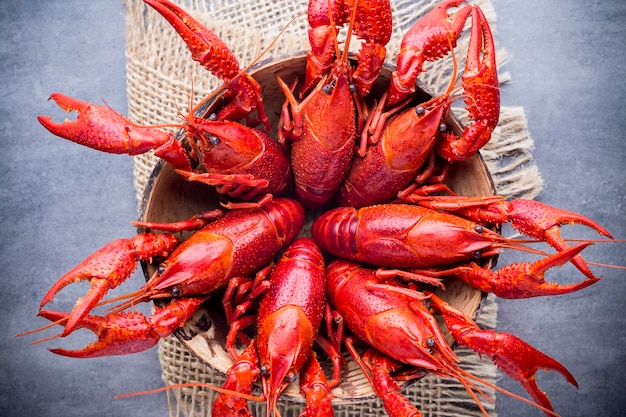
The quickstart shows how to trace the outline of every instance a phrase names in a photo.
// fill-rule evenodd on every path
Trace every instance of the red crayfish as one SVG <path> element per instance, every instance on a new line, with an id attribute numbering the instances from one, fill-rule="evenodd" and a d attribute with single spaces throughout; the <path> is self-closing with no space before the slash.
<path id="1" fill-rule="evenodd" d="M 296 237 L 304 223 L 304 213 L 300 204 L 294 200 L 279 198 L 258 208 L 239 209 L 227 212 L 222 217 L 203 226 L 177 247 L 175 238 L 159 234 L 140 235 L 130 240 L 122 239 L 105 246 L 58 280 L 44 297 L 41 307 L 48 303 L 62 288 L 71 283 L 86 280 L 90 281 L 91 287 L 86 297 L 77 301 L 71 314 L 42 310 L 39 315 L 65 326 L 62 337 L 78 328 L 85 327 L 97 334 L 99 340 L 83 349 L 71 351 L 60 349 L 52 350 L 59 354 L 76 357 L 93 357 L 138 352 L 154 346 L 161 337 L 167 336 L 186 322 L 200 305 L 216 290 L 225 286 L 230 279 L 249 275 L 272 262 L 275 255 Z M 165 258 L 148 282 L 137 292 L 129 295 L 131 300 L 117 308 L 122 309 L 143 301 L 168 298 L 173 301 L 146 320 L 139 312 L 115 312 L 103 317 L 87 315 L 106 293 L 109 288 L 114 288 L 128 277 L 139 259 L 146 260 L 157 256 Z M 164 230 L 178 231 L 197 228 L 216 214 L 208 216 L 196 216 L 188 221 L 172 224 L 137 223 L 141 226 Z"/>
<path id="2" fill-rule="evenodd" d="M 457 277 L 472 286 L 505 298 L 519 298 L 563 294 L 580 290 L 598 281 L 578 254 L 592 242 L 582 242 L 570 248 L 560 236 L 559 229 L 561 224 L 578 223 L 587 225 L 608 238 L 613 238 L 606 229 L 584 216 L 551 207 L 535 201 L 517 200 L 507 203 L 499 199 L 453 199 L 446 204 L 466 215 L 480 215 L 479 223 L 429 208 L 407 204 L 385 204 L 360 208 L 335 208 L 321 215 L 313 225 L 312 234 L 321 247 L 341 259 L 332 262 L 327 269 L 329 302 L 341 318 L 338 331 L 329 330 L 337 347 L 343 340 L 343 323 L 358 339 L 371 347 L 361 360 L 353 346 L 351 337 L 345 340 L 346 346 L 367 375 L 389 414 L 393 416 L 422 415 L 408 401 L 399 395 L 399 390 L 391 375 L 407 364 L 444 377 L 451 376 L 459 380 L 481 408 L 480 402 L 474 392 L 477 388 L 468 379 L 476 378 L 457 367 L 455 355 L 448 346 L 432 314 L 442 314 L 447 327 L 457 341 L 490 358 L 509 375 L 520 382 L 548 416 L 554 411 L 546 394 L 537 387 L 534 375 L 540 369 L 557 371 L 576 387 L 576 380 L 564 366 L 513 335 L 480 330 L 464 313 L 452 307 L 429 291 L 421 293 L 400 283 L 396 277 L 413 282 L 444 288 L 442 278 Z M 496 272 L 482 267 L 477 263 L 481 258 L 496 254 L 499 248 L 524 248 L 519 244 L 485 228 L 483 223 L 508 220 L 524 234 L 546 240 L 560 252 L 535 262 L 505 266 Z M 571 260 L 589 278 L 577 284 L 561 285 L 544 281 L 544 272 L 555 266 L 560 266 Z M 354 261 L 382 267 L 376 271 Z M 436 201 L 424 200 L 441 208 L 447 205 Z M 430 309 L 424 306 L 423 302 L 430 302 Z"/>
<path id="3" fill-rule="evenodd" d="M 264 396 L 267 401 L 267 416 L 275 408 L 279 395 L 289 383 L 294 382 L 299 374 L 301 378 L 301 389 L 308 401 L 303 416 L 332 415 L 330 387 L 339 384 L 339 354 L 317 334 L 323 317 L 326 297 L 326 282 L 325 263 L 321 253 L 314 241 L 309 238 L 299 238 L 288 248 L 271 272 L 267 291 L 260 302 L 258 315 L 237 319 L 246 322 L 257 324 L 257 338 L 249 343 L 247 349 L 236 359 L 222 388 L 248 394 L 252 392 L 252 382 L 261 377 Z M 246 399 L 233 395 L 221 394 L 213 404 L 213 415 L 250 415 Z M 334 357 L 336 363 L 333 380 L 328 382 L 311 348 L 316 340 Z M 238 332 L 244 323 L 231 327 L 231 332 Z"/>
<path id="4" fill-rule="evenodd" d="M 291 182 L 291 166 L 282 148 L 265 132 L 237 122 L 244 116 L 250 120 L 250 115 L 255 109 L 268 132 L 270 128 L 260 97 L 260 88 L 254 79 L 240 72 L 236 57 L 215 34 L 192 18 L 176 5 L 164 0 L 144 0 L 166 18 L 186 42 L 194 59 L 227 82 L 223 87 L 219 106 L 207 119 L 191 115 L 185 117 L 185 124 L 177 125 L 187 131 L 186 140 L 192 148 L 188 154 L 182 143 L 176 140 L 174 134 L 149 127 L 137 126 L 110 108 L 87 103 L 59 93 L 50 96 L 64 111 L 75 111 L 79 114 L 75 121 L 53 122 L 49 117 L 39 116 L 39 122 L 53 134 L 104 152 L 137 155 L 153 150 L 155 155 L 169 162 L 187 179 L 203 182 L 216 187 L 218 192 L 247 201 L 254 197 L 261 196 L 260 204 L 269 200 L 273 194 L 282 194 Z M 198 167 L 194 173 L 189 155 L 192 155 Z"/>
<path id="5" fill-rule="evenodd" d="M 447 343 L 432 313 L 442 315 L 447 327 L 458 342 L 491 359 L 510 376 L 519 381 L 537 402 L 546 410 L 553 411 L 547 395 L 538 388 L 535 379 L 536 370 L 554 370 L 562 374 L 568 382 L 577 386 L 576 380 L 564 366 L 511 334 L 481 330 L 461 311 L 452 307 L 433 293 L 413 291 L 393 278 L 379 279 L 375 270 L 363 267 L 358 263 L 342 260 L 336 260 L 328 266 L 328 295 L 330 303 L 342 318 L 341 322 L 360 340 L 370 346 L 361 359 L 349 337 L 346 341 L 347 347 L 367 375 L 390 416 L 421 416 L 420 412 L 399 393 L 399 388 L 391 375 L 407 364 L 443 377 L 453 377 L 459 380 L 481 408 L 480 402 L 473 391 L 478 389 L 471 380 L 476 378 L 459 368 L 456 356 Z M 336 332 L 343 335 L 343 328 Z"/>
<path id="6" fill-rule="evenodd" d="M 495 217 L 479 219 L 480 223 L 424 207 L 407 204 L 384 204 L 357 209 L 345 207 L 329 210 L 318 218 L 313 225 L 312 234 L 321 247 L 336 256 L 383 267 L 409 269 L 403 275 L 437 285 L 437 276 L 454 275 L 471 285 L 505 298 L 519 298 L 553 294 L 561 294 L 579 290 L 597 281 L 578 253 L 588 246 L 589 242 L 570 247 L 559 235 L 559 225 L 577 222 L 591 227 L 604 236 L 612 238 L 611 234 L 600 225 L 581 215 L 554 208 L 533 200 L 515 200 L 509 203 L 498 200 L 509 208 L 506 217 L 498 222 L 509 221 L 524 234 L 546 240 L 557 249 L 558 253 L 531 264 L 519 264 L 506 267 L 497 272 L 480 268 L 474 261 L 468 266 L 456 267 L 456 263 L 480 259 L 497 254 L 500 248 L 523 248 L 518 244 L 484 227 L 483 222 L 496 222 Z M 562 265 L 571 260 L 589 278 L 579 283 L 561 286 L 544 282 L 543 275 L 550 267 Z M 498 205 L 488 206 L 489 199 L 476 199 L 469 202 L 483 201 L 484 215 Z M 431 271 L 436 266 L 440 271 Z"/>

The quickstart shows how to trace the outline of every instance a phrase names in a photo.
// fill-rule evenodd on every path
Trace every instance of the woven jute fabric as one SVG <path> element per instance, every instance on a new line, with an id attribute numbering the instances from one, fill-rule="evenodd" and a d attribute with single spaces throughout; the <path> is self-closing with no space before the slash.
<path id="1" fill-rule="evenodd" d="M 123 0 L 126 10 L 126 40 L 128 117 L 140 125 L 158 125 L 179 122 L 179 114 L 187 112 L 188 103 L 196 104 L 222 83 L 192 60 L 184 43 L 164 19 L 140 0 Z M 236 54 L 242 68 L 252 62 L 293 17 L 306 11 L 307 0 L 261 0 L 255 1 L 219 0 L 174 0 L 179 5 L 223 39 Z M 492 175 L 498 193 L 510 198 L 518 197 L 535 198 L 542 188 L 541 177 L 533 162 L 531 152 L 533 145 L 522 108 L 503 107 L 500 122 L 490 142 L 481 152 Z M 480 410 L 459 382 L 451 378 L 443 379 L 430 375 L 404 389 L 403 393 L 428 417 L 468 416 L 481 415 Z M 193 382 L 221 385 L 225 377 L 200 362 L 173 336 L 160 341 L 159 354 L 165 385 Z M 387 47 L 389 64 L 393 64 L 403 33 L 421 16 L 440 0 L 393 0 L 394 35 Z M 171 416 L 209 416 L 215 391 L 195 387 L 168 391 Z M 308 49 L 307 25 L 306 16 L 302 15 L 289 25 L 265 57 L 287 54 Z M 459 348 L 456 352 L 461 361 L 460 366 L 471 373 L 492 383 L 496 382 L 498 372 L 492 364 L 467 349 Z M 445 90 L 449 85 L 452 65 L 450 58 L 426 65 L 427 71 L 420 75 L 420 80 L 436 93 Z M 386 415 L 379 401 L 371 399 L 348 405 L 337 405 L 335 411 L 336 416 L 375 416 Z M 138 203 L 142 198 L 145 186 L 157 159 L 150 153 L 136 157 L 134 174 Z M 481 328 L 494 329 L 498 310 L 494 299 L 489 296 L 478 321 Z M 495 33 L 495 13 L 490 1 L 476 1 L 485 13 Z M 302 404 L 285 402 L 280 409 L 283 416 L 299 415 Z M 495 416 L 495 402 L 483 399 L 482 404 L 490 415 Z M 259 417 L 266 411 L 263 404 L 250 403 L 253 413 Z M 497 56 L 500 65 L 506 60 L 506 54 L 499 49 Z M 485 387 L 483 391 L 488 397 L 495 398 L 495 390 Z M 459 42 L 458 50 L 466 50 L 467 36 Z M 510 75 L 500 72 L 500 80 L 505 83 Z M 464 54 L 458 54 L 459 66 L 463 66 Z M 456 116 L 466 122 L 466 116 L 459 110 Z"/>

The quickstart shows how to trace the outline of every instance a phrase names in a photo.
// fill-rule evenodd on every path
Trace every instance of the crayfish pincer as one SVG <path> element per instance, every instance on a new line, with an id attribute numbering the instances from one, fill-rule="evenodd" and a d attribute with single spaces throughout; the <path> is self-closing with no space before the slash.
<path id="1" fill-rule="evenodd" d="M 65 336 L 78 328 L 85 327 L 95 332 L 99 340 L 81 350 L 54 350 L 58 354 L 77 357 L 91 357 L 131 353 L 145 350 L 184 324 L 213 292 L 225 286 L 231 278 L 247 276 L 268 265 L 279 252 L 293 241 L 304 223 L 304 210 L 297 200 L 278 198 L 259 207 L 230 210 L 223 215 L 211 212 L 177 224 L 135 223 L 151 229 L 172 230 L 199 229 L 177 247 L 174 240 L 158 233 L 132 239 L 135 244 L 146 242 L 145 246 L 135 247 L 128 245 L 122 247 L 117 241 L 98 250 L 77 267 L 61 278 L 44 297 L 42 307 L 50 301 L 59 290 L 70 283 L 85 280 L 91 281 L 91 288 L 87 296 L 78 300 L 71 313 L 42 310 L 39 315 L 65 327 L 61 336 Z M 108 290 L 121 284 L 131 273 L 137 260 L 158 257 L 164 259 L 147 283 L 139 291 L 127 295 L 128 300 L 114 308 L 113 312 L 104 317 L 87 315 L 91 309 L 99 303 Z M 171 297 L 172 301 L 149 318 L 142 317 L 141 313 L 121 311 L 140 302 Z M 153 241 L 169 243 L 155 252 Z"/>

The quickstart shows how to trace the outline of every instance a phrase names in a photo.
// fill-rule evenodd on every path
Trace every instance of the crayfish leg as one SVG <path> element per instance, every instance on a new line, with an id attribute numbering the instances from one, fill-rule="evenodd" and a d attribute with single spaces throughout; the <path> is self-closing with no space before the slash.
<path id="1" fill-rule="evenodd" d="M 311 356 L 302 369 L 300 373 L 300 385 L 301 391 L 306 399 L 306 405 L 299 417 L 304 417 L 325 416 L 329 417 L 334 415 L 332 403 L 332 394 L 329 384 L 316 356 L 315 352 L 311 352 Z"/>
<path id="2" fill-rule="evenodd" d="M 175 232 L 195 230 L 200 228 L 213 221 L 223 217 L 224 211 L 220 209 L 213 209 L 215 210 L 206 211 L 195 214 L 188 219 L 182 221 L 171 223 L 149 222 L 135 221 L 131 222 L 134 226 L 149 229 L 155 229 L 175 233 Z"/>
<path id="3" fill-rule="evenodd" d="M 258 363 L 258 356 L 254 339 L 243 352 L 239 356 L 233 365 L 228 369 L 226 380 L 222 386 L 223 389 L 244 394 L 252 394 L 253 385 L 258 379 L 261 373 Z M 248 404 L 248 400 L 242 396 L 238 396 L 234 394 L 221 393 L 215 400 L 212 407 L 212 415 L 219 416 L 226 416 L 228 415 L 246 417 L 252 417 Z"/>
<path id="4" fill-rule="evenodd" d="M 389 416 L 394 417 L 422 417 L 421 412 L 405 397 L 400 392 L 400 388 L 390 374 L 399 369 L 402 364 L 378 352 L 371 348 L 361 357 L 353 346 L 352 341 L 348 338 L 346 341 L 346 347 L 361 369 L 370 382 L 376 393 L 382 402 L 385 409 Z"/>

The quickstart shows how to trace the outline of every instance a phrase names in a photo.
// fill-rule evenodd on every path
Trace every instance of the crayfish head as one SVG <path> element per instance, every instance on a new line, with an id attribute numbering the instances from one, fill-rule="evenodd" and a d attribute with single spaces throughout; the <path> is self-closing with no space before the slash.
<path id="1" fill-rule="evenodd" d="M 314 338 L 314 331 L 302 309 L 291 305 L 287 305 L 275 311 L 262 320 L 260 317 L 257 339 L 257 344 L 263 384 L 263 390 L 268 402 L 268 412 L 273 409 L 280 394 L 290 383 L 295 381 L 300 370 L 309 358 Z"/>
<path id="2" fill-rule="evenodd" d="M 187 129 L 193 139 L 200 162 L 207 172 L 216 171 L 227 171 L 246 166 L 263 152 L 263 144 L 257 132 L 250 128 L 235 122 L 208 120 L 194 117 L 192 121 L 188 121 Z"/>

